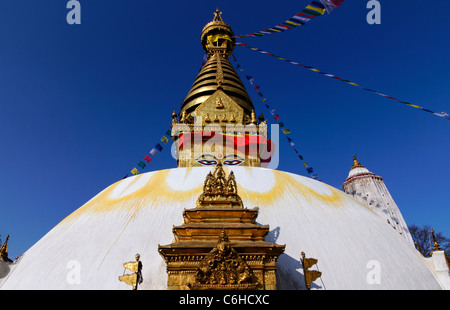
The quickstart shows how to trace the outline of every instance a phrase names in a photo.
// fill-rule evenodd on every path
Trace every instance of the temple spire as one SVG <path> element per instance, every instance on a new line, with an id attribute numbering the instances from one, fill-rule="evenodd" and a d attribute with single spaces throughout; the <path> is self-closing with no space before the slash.
<path id="1" fill-rule="evenodd" d="M 359 168 L 363 168 L 365 167 L 361 164 L 360 163 L 357 158 L 356 154 L 354 155 L 353 156 L 353 165 L 351 169 Z"/>
<path id="2" fill-rule="evenodd" d="M 442 251 L 442 248 L 441 247 L 438 243 L 436 239 L 434 230 L 432 229 L 431 228 L 431 233 L 433 244 L 433 251 Z"/>

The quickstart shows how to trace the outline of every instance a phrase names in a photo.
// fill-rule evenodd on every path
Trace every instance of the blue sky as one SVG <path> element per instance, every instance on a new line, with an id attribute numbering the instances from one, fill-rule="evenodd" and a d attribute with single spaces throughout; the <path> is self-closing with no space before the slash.
<path id="1" fill-rule="evenodd" d="M 121 179 L 150 151 L 170 125 L 172 110 L 178 111 L 200 68 L 203 52 L 199 41 L 202 27 L 212 19 L 214 10 L 219 6 L 225 21 L 231 25 L 236 35 L 259 31 L 281 23 L 303 9 L 310 1 L 136 1 L 119 1 L 81 0 L 81 25 L 67 25 L 67 1 L 55 0 L 23 2 L 3 0 L 0 4 L 0 159 L 2 176 L 0 180 L 0 233 L 3 239 L 10 233 L 10 257 L 23 253 L 63 219 L 103 189 Z M 348 174 L 354 152 L 369 170 L 382 177 L 408 224 L 428 225 L 450 238 L 449 184 L 450 166 L 450 121 L 438 117 L 242 47 L 236 47 L 235 55 L 246 73 L 253 76 L 261 91 L 289 129 L 298 149 L 323 182 L 340 189 Z M 381 1 L 381 25 L 368 25 L 366 2 L 346 0 L 335 12 L 320 17 L 301 28 L 258 38 L 244 38 L 239 41 L 299 62 L 437 112 L 450 111 L 450 41 L 449 1 L 433 1 L 433 10 L 422 1 Z M 279 169 L 307 176 L 307 172 L 286 140 L 281 136 Z M 144 172 L 176 167 L 176 162 L 165 149 L 151 163 Z M 263 113 L 272 121 L 256 93 L 242 76 L 255 105 L 257 114 Z"/>

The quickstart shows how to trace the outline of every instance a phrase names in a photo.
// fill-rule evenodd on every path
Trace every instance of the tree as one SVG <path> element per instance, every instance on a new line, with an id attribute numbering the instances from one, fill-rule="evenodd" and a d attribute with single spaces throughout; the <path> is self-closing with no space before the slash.
<path id="1" fill-rule="evenodd" d="M 432 230 L 429 225 L 425 225 L 420 227 L 416 225 L 412 225 L 408 227 L 408 228 L 414 241 L 416 245 L 417 250 L 425 257 L 430 257 L 433 249 L 433 240 L 431 230 Z M 442 233 L 434 233 L 436 241 L 439 245 L 445 252 L 450 257 L 450 239 L 445 237 Z"/>

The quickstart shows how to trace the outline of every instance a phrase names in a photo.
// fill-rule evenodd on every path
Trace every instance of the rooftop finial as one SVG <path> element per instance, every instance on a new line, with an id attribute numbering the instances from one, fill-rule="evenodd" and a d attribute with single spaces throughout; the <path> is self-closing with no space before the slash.
<path id="1" fill-rule="evenodd" d="M 431 234 L 433 242 L 433 251 L 442 251 L 442 249 L 438 243 L 436 239 L 434 230 L 432 228 L 431 230 Z"/>
<path id="2" fill-rule="evenodd" d="M 223 21 L 221 17 L 222 13 L 222 11 L 221 13 L 218 7 L 214 13 L 214 17 L 213 21 Z"/>
<path id="3" fill-rule="evenodd" d="M 8 235 L 5 242 L 0 247 L 0 261 L 12 262 L 13 261 L 9 259 L 8 254 L 8 247 L 9 235 Z"/>
<path id="4" fill-rule="evenodd" d="M 357 159 L 356 153 L 354 156 L 353 154 L 353 165 L 351 169 L 352 169 L 360 167 L 365 167 L 362 164 L 361 165 Z"/>

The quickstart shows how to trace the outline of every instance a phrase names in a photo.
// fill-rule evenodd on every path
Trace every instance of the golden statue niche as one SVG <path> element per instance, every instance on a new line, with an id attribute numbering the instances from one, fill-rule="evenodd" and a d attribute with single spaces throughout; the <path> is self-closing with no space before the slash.
<path id="1" fill-rule="evenodd" d="M 265 237 L 269 231 L 269 226 L 265 226 L 255 223 L 259 210 L 244 208 L 242 201 L 237 191 L 237 184 L 233 171 L 227 176 L 220 162 L 212 172 L 208 173 L 205 180 L 202 194 L 198 197 L 195 208 L 183 210 L 183 225 L 173 227 L 174 242 L 168 245 L 158 246 L 158 250 L 167 264 L 168 284 L 168 290 L 183 290 L 187 289 L 198 290 L 250 290 L 261 289 L 272 290 L 276 289 L 276 260 L 284 252 L 285 246 L 266 242 Z"/>

